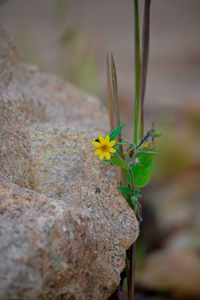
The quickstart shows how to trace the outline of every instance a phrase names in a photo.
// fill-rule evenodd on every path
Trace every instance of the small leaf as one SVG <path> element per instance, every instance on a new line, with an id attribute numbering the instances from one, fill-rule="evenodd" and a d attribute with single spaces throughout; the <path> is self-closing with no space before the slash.
<path id="1" fill-rule="evenodd" d="M 110 140 L 112 140 L 116 138 L 120 133 L 122 130 L 127 124 L 125 123 L 121 125 L 113 130 L 110 134 Z"/>
<path id="2" fill-rule="evenodd" d="M 140 189 L 135 189 L 134 191 L 135 195 L 139 193 L 140 191 Z"/>
<path id="3" fill-rule="evenodd" d="M 122 145 L 127 145 L 129 143 L 121 142 L 117 142 L 115 145 L 115 146 Z"/>
<path id="4" fill-rule="evenodd" d="M 119 190 L 128 195 L 131 195 L 131 192 L 129 188 L 128 187 L 124 187 L 122 186 L 117 188 L 119 189 Z"/>
<path id="5" fill-rule="evenodd" d="M 134 206 L 137 200 L 137 198 L 133 196 L 131 196 L 131 201 Z"/>
<path id="6" fill-rule="evenodd" d="M 137 199 L 141 198 L 143 196 L 139 194 L 135 194 L 134 197 Z"/>
<path id="7" fill-rule="evenodd" d="M 112 162 L 110 163 L 114 163 L 113 164 L 125 169 L 128 169 L 129 168 L 125 161 L 120 158 L 116 156 L 112 156 L 110 161 Z"/>
<path id="8" fill-rule="evenodd" d="M 122 136 L 122 141 L 123 139 L 125 143 L 133 147 L 134 148 L 136 148 L 136 145 L 130 142 L 123 137 Z"/>
<path id="9" fill-rule="evenodd" d="M 134 184 L 135 188 L 139 188 L 143 187 L 148 184 L 149 181 L 153 170 L 154 164 L 154 160 L 155 154 L 153 153 L 139 153 L 136 157 L 139 161 L 139 163 L 135 165 L 133 165 L 132 170 L 133 174 Z"/>
<path id="10" fill-rule="evenodd" d="M 114 148 L 116 149 L 116 153 L 120 156 L 120 150 L 118 148 Z"/>
<path id="11" fill-rule="evenodd" d="M 155 132 L 155 137 L 160 137 L 162 134 L 160 131 L 156 129 Z"/>
<path id="12" fill-rule="evenodd" d="M 139 152 L 144 153 L 150 153 L 157 154 L 157 152 L 153 151 L 149 150 L 151 151 L 149 151 L 138 149 Z"/>

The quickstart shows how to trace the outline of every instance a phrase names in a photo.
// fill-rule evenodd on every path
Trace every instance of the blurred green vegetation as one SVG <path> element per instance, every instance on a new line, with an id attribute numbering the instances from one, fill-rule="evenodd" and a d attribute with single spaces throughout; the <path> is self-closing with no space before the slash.
<path id="1" fill-rule="evenodd" d="M 96 60 L 91 50 L 89 38 L 84 33 L 77 29 L 66 25 L 66 20 L 68 19 L 68 15 L 70 11 L 70 5 L 68 0 L 55 0 L 55 23 L 64 28 L 57 38 L 57 47 L 55 55 L 56 55 L 56 64 L 55 68 L 59 76 L 61 76 L 64 80 L 68 81 L 82 89 L 86 92 L 93 95 L 98 95 L 100 90 L 99 77 Z M 39 49 L 39 47 L 31 32 L 18 21 L 18 26 L 15 31 L 15 39 L 18 46 L 25 59 L 29 63 L 34 64 L 47 71 L 48 71 L 48 67 Z M 43 45 L 48 48 L 48 45 Z"/>
<path id="2" fill-rule="evenodd" d="M 199 144 L 199 132 L 198 130 L 199 126 L 195 119 L 195 118 L 191 120 L 188 115 L 185 115 L 179 124 L 173 123 L 167 123 L 163 124 L 161 130 L 163 134 L 162 138 L 157 140 L 157 148 L 158 154 L 156 157 L 156 168 L 154 174 L 157 180 L 159 178 L 163 178 L 175 176 L 186 173 L 198 166 L 199 162 L 199 157 L 197 148 Z M 180 111 L 180 116 L 182 114 Z"/>
<path id="3" fill-rule="evenodd" d="M 99 91 L 99 77 L 96 63 L 95 59 L 90 50 L 88 46 L 88 42 L 86 37 L 82 34 L 73 28 L 67 28 L 63 33 L 60 39 L 60 44 L 59 42 L 60 47 L 59 68 L 61 76 L 66 80 L 71 82 L 90 94 L 97 95 Z"/>

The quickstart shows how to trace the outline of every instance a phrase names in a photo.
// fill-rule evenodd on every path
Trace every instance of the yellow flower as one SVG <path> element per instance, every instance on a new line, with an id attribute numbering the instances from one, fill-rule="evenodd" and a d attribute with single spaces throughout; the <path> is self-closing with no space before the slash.
<path id="1" fill-rule="evenodd" d="M 94 153 L 94 155 L 99 155 L 99 159 L 102 160 L 103 160 L 105 156 L 109 161 L 111 157 L 110 152 L 113 153 L 117 152 L 116 151 L 116 149 L 112 148 L 115 145 L 116 141 L 114 140 L 110 141 L 110 137 L 108 134 L 105 138 L 101 135 L 99 135 L 99 142 L 95 141 L 92 142 L 93 145 L 97 148 L 98 148 Z"/>

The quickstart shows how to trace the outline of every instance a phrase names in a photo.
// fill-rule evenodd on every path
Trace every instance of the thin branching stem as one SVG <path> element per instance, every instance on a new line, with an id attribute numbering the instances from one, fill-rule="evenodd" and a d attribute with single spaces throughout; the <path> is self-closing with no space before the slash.
<path id="1" fill-rule="evenodd" d="M 144 102 L 146 86 L 147 71 L 148 67 L 149 47 L 150 26 L 150 10 L 151 0 L 145 0 L 144 15 L 143 31 L 142 42 L 142 59 L 141 78 L 141 83 L 140 102 L 141 107 L 140 109 L 141 113 L 140 126 L 140 139 L 142 139 L 144 134 Z"/>

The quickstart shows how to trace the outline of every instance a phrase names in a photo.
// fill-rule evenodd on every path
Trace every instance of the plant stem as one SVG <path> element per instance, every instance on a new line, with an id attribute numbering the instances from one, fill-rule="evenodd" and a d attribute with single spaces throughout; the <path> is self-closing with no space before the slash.
<path id="1" fill-rule="evenodd" d="M 147 71 L 148 65 L 149 49 L 149 45 L 150 25 L 150 8 L 151 0 L 145 0 L 144 15 L 143 35 L 142 40 L 143 40 L 142 51 L 142 60 L 141 79 L 141 96 L 140 101 L 141 109 L 140 107 L 141 112 L 140 127 L 140 139 L 142 139 L 144 134 L 144 102 L 146 86 Z"/>
<path id="2" fill-rule="evenodd" d="M 115 103 L 115 113 L 116 117 L 117 127 L 120 126 L 120 119 L 119 108 L 118 93 L 117 76 L 116 72 L 116 68 L 113 56 L 111 53 L 111 62 L 112 78 L 113 91 Z M 120 135 L 119 134 L 121 140 L 121 133 Z"/>
<path id="3" fill-rule="evenodd" d="M 139 144 L 140 130 L 141 107 L 140 102 L 140 71 L 141 67 L 140 58 L 140 41 L 139 20 L 139 13 L 138 0 L 134 0 L 134 5 L 135 27 L 135 114 L 134 125 L 135 123 L 134 130 L 134 143 L 136 146 Z M 129 281 L 128 298 L 130 300 L 134 300 L 135 284 L 135 274 L 136 252 L 136 243 L 135 243 L 131 246 L 130 251 L 131 251 L 130 260 L 129 273 L 130 273 L 129 277 L 130 277 Z"/>
<path id="4" fill-rule="evenodd" d="M 132 169 L 130 165 L 129 170 L 129 171 L 131 182 L 131 196 L 134 196 L 134 183 Z"/>
<path id="5" fill-rule="evenodd" d="M 120 125 L 120 118 L 119 109 L 118 92 L 117 79 L 116 68 L 113 56 L 111 53 L 111 62 L 112 80 L 113 91 L 115 103 L 115 113 L 117 125 L 118 128 Z M 125 185 L 126 183 L 126 171 L 123 169 L 121 169 L 121 177 L 122 185 Z M 121 145 L 119 145 L 119 149 L 121 158 L 124 159 L 123 146 Z M 122 142 L 121 133 L 118 136 L 118 142 L 120 143 Z"/>
<path id="6" fill-rule="evenodd" d="M 110 130 L 113 131 L 114 127 L 114 100 L 112 95 L 111 80 L 110 67 L 109 60 L 109 56 L 107 53 L 106 58 L 106 66 L 107 82 L 107 92 L 108 106 L 109 118 L 110 126 Z"/>
<path id="7" fill-rule="evenodd" d="M 136 242 L 131 246 L 130 251 L 130 273 L 129 277 L 130 275 L 129 283 L 130 281 L 129 286 L 129 292 L 128 299 L 130 300 L 134 300 L 135 284 L 135 269 L 136 253 Z"/>
<path id="8" fill-rule="evenodd" d="M 138 0 L 134 0 L 134 6 L 135 26 L 135 115 L 134 138 L 134 143 L 137 145 L 139 141 L 139 137 L 140 129 L 139 130 L 140 122 L 140 97 L 140 71 L 141 67 L 140 60 L 140 40 L 139 21 L 139 13 Z"/>
<path id="9" fill-rule="evenodd" d="M 135 271 L 136 253 L 136 242 L 131 246 L 130 251 L 130 259 L 129 272 L 129 276 L 128 293 L 128 300 L 134 300 L 135 286 Z M 131 196 L 134 196 L 134 183 L 132 169 L 130 165 L 129 170 L 130 177 L 131 183 Z M 134 212 L 135 210 L 135 205 L 132 204 L 133 208 Z"/>

